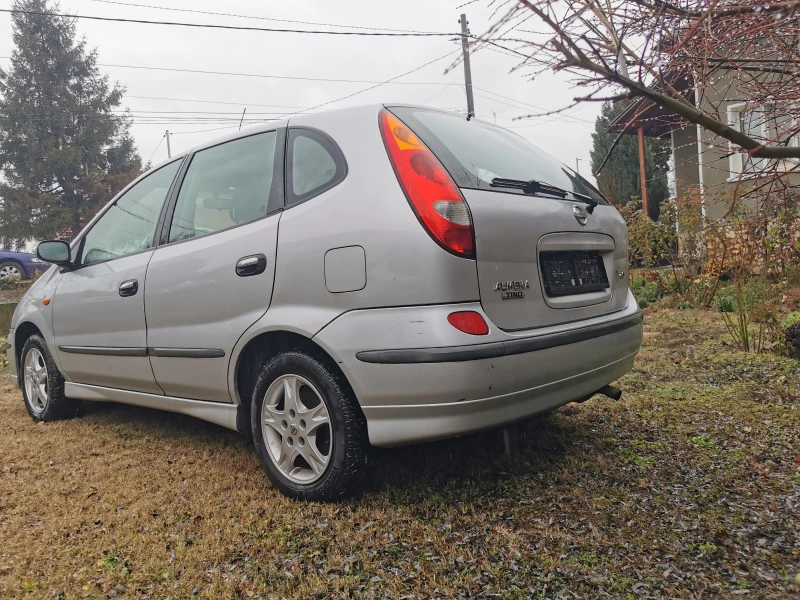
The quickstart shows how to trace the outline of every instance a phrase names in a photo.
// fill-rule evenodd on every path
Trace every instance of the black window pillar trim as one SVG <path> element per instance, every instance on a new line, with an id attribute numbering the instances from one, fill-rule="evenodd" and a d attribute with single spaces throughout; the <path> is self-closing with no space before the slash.
<path id="1" fill-rule="evenodd" d="M 162 208 L 157 225 L 153 242 L 153 246 L 157 247 L 163 243 L 165 232 L 164 230 L 166 225 L 166 235 L 168 238 L 169 232 L 169 227 L 168 223 L 171 223 L 171 217 L 180 187 L 194 152 L 189 152 L 183 157 L 182 162 L 174 179 Z"/>

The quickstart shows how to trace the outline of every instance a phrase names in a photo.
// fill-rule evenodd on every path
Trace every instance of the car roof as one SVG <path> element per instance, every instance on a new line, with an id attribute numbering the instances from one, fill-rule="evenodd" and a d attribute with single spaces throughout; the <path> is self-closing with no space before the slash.
<path id="1" fill-rule="evenodd" d="M 283 118 L 248 127 L 241 130 L 214 137 L 185 151 L 175 154 L 170 158 L 153 166 L 148 172 L 153 171 L 176 160 L 180 160 L 190 153 L 218 145 L 230 141 L 287 126 L 291 124 L 301 125 L 313 125 L 317 119 L 328 119 L 342 113 L 362 112 L 366 115 L 374 113 L 385 107 L 398 107 L 422 109 L 456 116 L 458 113 L 427 106 L 396 102 L 385 102 L 383 103 L 372 103 L 325 110 L 309 113 L 289 113 Z M 473 117 L 473 120 L 503 129 L 493 123 L 479 119 Z M 518 135 L 516 132 L 509 132 Z"/>

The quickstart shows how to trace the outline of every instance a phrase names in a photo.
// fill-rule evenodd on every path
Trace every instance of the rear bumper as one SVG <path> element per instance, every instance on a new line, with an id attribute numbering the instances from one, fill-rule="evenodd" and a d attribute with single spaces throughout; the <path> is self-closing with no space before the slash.
<path id="1" fill-rule="evenodd" d="M 631 370 L 636 353 L 590 371 L 523 390 L 469 401 L 434 404 L 363 407 L 367 419 L 370 442 L 376 446 L 393 446 L 434 440 L 495 427 L 510 423 L 548 411 L 591 394 Z"/>
<path id="2" fill-rule="evenodd" d="M 347 313 L 322 330 L 315 338 L 338 362 L 354 390 L 366 417 L 370 442 L 376 446 L 392 446 L 433 440 L 498 426 L 544 412 L 588 395 L 625 374 L 631 369 L 642 338 L 642 315 L 631 296 L 625 310 L 605 316 L 529 332 L 510 334 L 491 327 L 490 335 L 477 338 L 457 331 L 447 323 L 446 316 L 454 310 L 475 310 L 482 313 L 480 304 L 467 304 L 367 310 Z M 486 339 L 483 344 L 475 344 L 476 339 Z"/>

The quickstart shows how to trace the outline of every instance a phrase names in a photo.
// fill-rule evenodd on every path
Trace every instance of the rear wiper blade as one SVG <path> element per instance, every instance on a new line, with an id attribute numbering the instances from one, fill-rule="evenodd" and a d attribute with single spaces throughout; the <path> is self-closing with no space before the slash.
<path id="1" fill-rule="evenodd" d="M 587 211 L 591 214 L 598 203 L 592 198 L 586 195 L 570 191 L 542 182 L 535 180 L 526 181 L 522 180 L 501 178 L 494 178 L 490 184 L 493 187 L 500 187 L 505 188 L 518 189 L 522 191 L 526 194 L 531 194 L 544 193 L 564 198 L 569 194 L 579 201 L 587 204 Z"/>

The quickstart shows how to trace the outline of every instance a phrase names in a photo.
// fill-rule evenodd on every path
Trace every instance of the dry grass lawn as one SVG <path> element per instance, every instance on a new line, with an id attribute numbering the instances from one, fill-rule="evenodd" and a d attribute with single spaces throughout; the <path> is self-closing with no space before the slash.
<path id="1" fill-rule="evenodd" d="M 193 419 L 119 405 L 89 405 L 77 420 L 35 425 L 24 411 L 21 396 L 0 370 L 0 596 L 11 598 L 429 598 L 447 597 L 564 598 L 791 598 L 800 594 L 800 363 L 782 357 L 740 354 L 727 345 L 718 314 L 664 310 L 647 316 L 645 344 L 635 370 L 621 382 L 626 394 L 620 403 L 598 398 L 522 424 L 517 456 L 506 460 L 498 431 L 411 448 L 378 452 L 375 473 L 360 496 L 334 506 L 286 501 L 268 483 L 253 452 L 238 435 Z"/>

